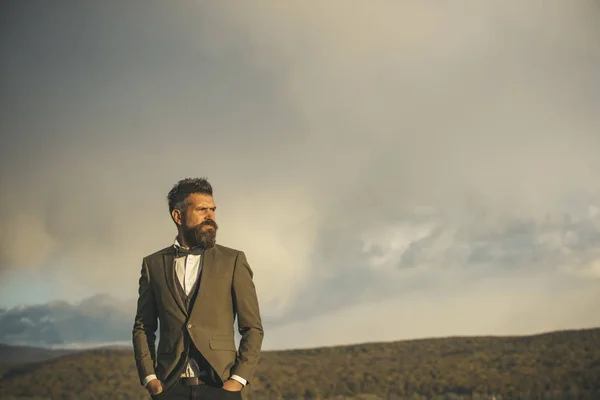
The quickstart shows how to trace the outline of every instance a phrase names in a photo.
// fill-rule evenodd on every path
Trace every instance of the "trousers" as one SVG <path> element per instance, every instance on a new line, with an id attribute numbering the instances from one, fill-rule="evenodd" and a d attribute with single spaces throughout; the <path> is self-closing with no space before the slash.
<path id="1" fill-rule="evenodd" d="M 221 388 L 204 384 L 202 385 L 194 385 L 190 386 L 178 382 L 171 388 L 156 395 L 150 396 L 154 400 L 242 400 L 242 396 L 241 391 L 235 392 L 225 390 Z"/>

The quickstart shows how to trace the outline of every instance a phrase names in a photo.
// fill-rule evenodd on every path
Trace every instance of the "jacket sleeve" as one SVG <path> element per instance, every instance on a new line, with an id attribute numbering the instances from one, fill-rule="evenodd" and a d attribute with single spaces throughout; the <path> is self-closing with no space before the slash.
<path id="1" fill-rule="evenodd" d="M 154 368 L 156 356 L 155 344 L 157 325 L 157 312 L 154 294 L 150 282 L 150 276 L 146 259 L 142 261 L 141 275 L 139 281 L 137 308 L 132 334 L 133 340 L 134 355 L 139 376 L 140 382 L 144 386 L 144 379 L 150 375 L 155 374 Z"/>
<path id="2" fill-rule="evenodd" d="M 250 384 L 257 365 L 264 335 L 260 314 L 259 306 L 255 286 L 253 280 L 253 273 L 243 252 L 239 252 L 236 261 L 233 276 L 232 294 L 234 309 L 234 313 L 237 313 L 238 323 L 238 330 L 241 335 L 240 343 L 236 361 L 231 371 L 231 375 L 236 375 L 243 378 Z"/>

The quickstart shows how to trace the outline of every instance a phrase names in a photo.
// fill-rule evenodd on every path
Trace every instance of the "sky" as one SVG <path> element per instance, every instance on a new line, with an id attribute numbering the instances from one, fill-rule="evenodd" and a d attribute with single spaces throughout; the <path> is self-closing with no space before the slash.
<path id="1" fill-rule="evenodd" d="M 214 185 L 220 244 L 245 251 L 254 273 L 263 319 L 273 327 L 264 337 L 270 347 L 304 347 L 451 335 L 522 334 L 600 326 L 600 179 L 600 3 L 591 0 L 503 1 L 341 1 L 255 2 L 149 1 L 35 1 L 3 3 L 0 22 L 0 308 L 58 300 L 75 302 L 100 292 L 122 299 L 135 299 L 142 257 L 171 244 L 176 232 L 167 210 L 166 194 L 180 178 L 205 176 Z"/>

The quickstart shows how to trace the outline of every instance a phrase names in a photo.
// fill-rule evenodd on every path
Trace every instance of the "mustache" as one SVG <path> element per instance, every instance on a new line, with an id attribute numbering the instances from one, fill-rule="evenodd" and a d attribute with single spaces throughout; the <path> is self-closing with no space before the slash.
<path id="1" fill-rule="evenodd" d="M 217 224 L 214 220 L 208 219 L 204 221 L 197 226 L 198 229 L 203 227 L 204 226 L 211 226 L 216 229 L 218 229 L 218 225 Z"/>

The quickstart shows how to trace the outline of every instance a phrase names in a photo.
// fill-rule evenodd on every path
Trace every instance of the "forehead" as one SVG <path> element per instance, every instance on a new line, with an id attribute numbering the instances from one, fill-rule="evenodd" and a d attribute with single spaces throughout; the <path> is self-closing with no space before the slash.
<path id="1" fill-rule="evenodd" d="M 188 206 L 195 207 L 203 206 L 206 207 L 213 207 L 215 204 L 214 200 L 212 196 L 205 194 L 197 193 L 193 193 L 188 196 L 187 202 L 188 200 Z"/>

